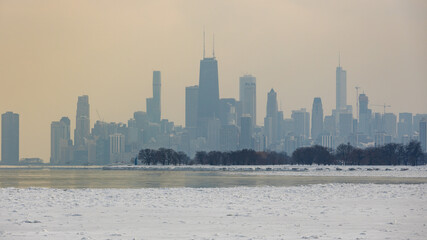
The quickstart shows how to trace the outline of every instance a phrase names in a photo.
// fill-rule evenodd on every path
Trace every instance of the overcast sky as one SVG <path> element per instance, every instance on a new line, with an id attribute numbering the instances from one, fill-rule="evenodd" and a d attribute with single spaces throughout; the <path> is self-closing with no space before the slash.
<path id="1" fill-rule="evenodd" d="M 184 124 L 185 98 L 185 87 L 198 84 L 199 65 L 203 47 L 203 27 L 205 27 L 207 55 L 211 55 L 213 31 L 215 35 L 215 51 L 219 66 L 220 97 L 238 97 L 238 82 L 241 75 L 249 73 L 257 77 L 257 124 L 263 124 L 267 93 L 273 87 L 278 94 L 278 101 L 287 118 L 293 109 L 306 108 L 311 112 L 313 97 L 321 97 L 326 115 L 335 107 L 335 69 L 338 64 L 338 52 L 341 52 L 341 65 L 347 71 L 348 103 L 355 105 L 356 93 L 354 86 L 362 87 L 372 104 L 388 104 L 393 106 L 386 111 L 399 112 L 427 113 L 427 1 L 390 0 L 344 1 L 300 1 L 251 1 L 247 0 L 187 1 L 76 1 L 60 1 L 56 0 L 38 1 L 0 0 L 0 113 L 12 111 L 20 114 L 20 157 L 40 157 L 48 162 L 50 155 L 50 123 L 67 115 L 71 120 L 72 135 L 75 127 L 77 96 L 88 94 L 91 110 L 91 124 L 100 119 L 109 122 L 126 122 L 137 110 L 145 111 L 145 99 L 152 96 L 152 70 L 162 71 L 162 116 L 178 124 Z M 382 107 L 372 107 L 374 111 L 383 112 Z"/>

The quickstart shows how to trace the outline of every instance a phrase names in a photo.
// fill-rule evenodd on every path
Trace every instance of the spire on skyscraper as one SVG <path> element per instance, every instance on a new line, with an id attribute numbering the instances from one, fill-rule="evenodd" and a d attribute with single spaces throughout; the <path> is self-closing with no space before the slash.
<path id="1" fill-rule="evenodd" d="M 203 28 L 203 60 L 205 57 L 205 28 Z"/>
<path id="2" fill-rule="evenodd" d="M 215 58 L 215 38 L 213 33 L 213 58 Z"/>

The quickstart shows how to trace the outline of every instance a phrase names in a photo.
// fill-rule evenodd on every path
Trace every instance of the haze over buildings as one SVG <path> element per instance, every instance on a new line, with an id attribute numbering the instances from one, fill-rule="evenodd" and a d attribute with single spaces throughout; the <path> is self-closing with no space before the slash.
<path id="1" fill-rule="evenodd" d="M 123 129 L 118 123 L 127 123 L 134 112 L 147 111 L 135 117 L 136 124 L 147 124 L 149 135 L 140 134 L 137 127 L 131 127 L 132 142 L 137 137 L 147 138 L 158 132 L 166 135 L 172 123 L 185 126 L 185 88 L 199 83 L 199 66 L 197 62 L 202 56 L 201 31 L 205 25 L 209 33 L 215 31 L 219 94 L 218 99 L 239 98 L 239 78 L 249 73 L 256 77 L 256 120 L 252 121 L 253 125 L 263 125 L 266 114 L 267 93 L 272 87 L 277 93 L 277 102 L 282 105 L 284 125 L 291 124 L 291 111 L 303 108 L 310 109 L 314 97 L 321 97 L 325 119 L 324 130 L 338 131 L 340 126 L 333 127 L 340 115 L 332 115 L 332 109 L 336 109 L 335 94 L 337 55 L 341 51 L 341 66 L 347 73 L 347 105 L 352 105 L 353 120 L 357 117 L 355 85 L 362 87 L 369 99 L 369 108 L 373 114 L 370 134 L 383 130 L 386 136 L 405 137 L 409 126 L 399 120 L 399 113 L 412 113 L 414 131 L 418 131 L 420 119 L 417 114 L 426 113 L 427 63 L 426 1 L 359 1 L 345 2 L 339 1 L 309 2 L 278 1 L 269 3 L 240 1 L 132 2 L 118 3 L 111 1 L 97 3 L 82 1 L 65 2 L 47 1 L 43 4 L 3 1 L 0 5 L 0 32 L 4 33 L 0 41 L 0 103 L 0 113 L 12 111 L 20 114 L 20 157 L 41 157 L 46 161 L 50 158 L 51 122 L 66 116 L 70 119 L 70 129 L 76 129 L 76 96 L 90 96 L 90 128 L 103 129 Z M 161 118 L 170 120 L 149 125 L 144 119 L 148 113 L 146 98 L 153 98 L 153 70 L 162 70 Z M 240 104 L 227 101 L 229 111 L 226 115 L 232 119 L 233 109 L 238 114 Z M 341 126 L 343 130 L 362 126 L 361 114 L 358 126 L 352 123 Z M 212 42 L 208 36 L 207 49 L 212 49 Z M 260 138 L 253 138 L 253 145 L 259 145 Z M 83 134 L 87 136 L 87 128 L 78 127 Z M 298 142 L 298 138 L 288 138 L 288 142 Z M 386 109 L 386 116 L 381 105 L 392 105 Z M 77 140 L 73 130 L 69 139 Z M 393 120 L 401 124 L 393 129 Z M 219 126 L 213 121 L 211 129 Z M 383 119 L 389 124 L 381 126 Z M 215 142 L 217 138 L 212 136 L 211 140 Z M 106 150 L 98 149 L 97 154 Z M 135 122 L 130 121 L 127 128 Z M 113 127 L 110 122 L 117 122 Z"/>

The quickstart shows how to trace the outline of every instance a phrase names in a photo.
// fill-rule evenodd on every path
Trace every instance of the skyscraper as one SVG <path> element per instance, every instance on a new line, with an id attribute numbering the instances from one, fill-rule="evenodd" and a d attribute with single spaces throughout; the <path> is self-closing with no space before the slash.
<path id="1" fill-rule="evenodd" d="M 240 148 L 243 149 L 252 149 L 253 147 L 252 140 L 253 130 L 252 117 L 250 116 L 242 116 L 240 120 L 241 124 L 240 144 Z"/>
<path id="2" fill-rule="evenodd" d="M 236 111 L 237 101 L 233 98 L 224 98 L 220 99 L 220 105 L 219 118 L 221 122 L 221 125 L 236 125 L 237 123 L 237 116 Z"/>
<path id="3" fill-rule="evenodd" d="M 185 126 L 188 128 L 192 128 L 197 127 L 197 122 L 198 114 L 197 116 L 198 104 L 198 98 L 199 88 L 196 84 L 195 86 L 186 87 L 185 114 Z"/>
<path id="4" fill-rule="evenodd" d="M 64 117 L 59 121 L 55 121 L 51 123 L 51 151 L 50 164 L 62 164 L 69 163 L 71 159 L 71 150 L 70 127 L 70 121 L 68 117 Z"/>
<path id="5" fill-rule="evenodd" d="M 208 122 L 213 119 L 219 118 L 219 94 L 218 71 L 218 64 L 214 54 L 214 52 L 212 58 L 207 58 L 204 56 L 200 63 L 199 85 L 198 106 L 198 124 L 200 136 L 207 137 L 208 131 Z"/>
<path id="6" fill-rule="evenodd" d="M 419 125 L 419 135 L 420 139 L 421 147 L 424 152 L 427 152 L 427 118 L 424 118 L 420 120 Z"/>
<path id="7" fill-rule="evenodd" d="M 312 109 L 312 122 L 311 133 L 312 139 L 317 140 L 320 135 L 322 134 L 323 130 L 323 110 L 321 98 L 317 97 L 315 98 L 314 99 Z"/>
<path id="8" fill-rule="evenodd" d="M 339 118 L 339 136 L 347 138 L 353 131 L 353 117 L 352 113 L 340 113 Z"/>
<path id="9" fill-rule="evenodd" d="M 383 116 L 383 128 L 384 132 L 394 138 L 396 137 L 396 128 L 397 118 L 395 114 L 391 113 L 385 113 Z"/>
<path id="10" fill-rule="evenodd" d="M 413 120 L 412 113 L 407 113 L 399 113 L 398 132 L 398 136 L 402 141 L 402 137 L 406 135 L 407 137 L 411 137 L 412 135 L 412 128 Z"/>
<path id="11" fill-rule="evenodd" d="M 310 116 L 309 112 L 307 112 L 305 108 L 303 108 L 299 110 L 293 110 L 291 116 L 291 117 L 294 121 L 294 133 L 296 137 L 303 137 L 303 139 L 308 138 L 310 133 Z"/>
<path id="12" fill-rule="evenodd" d="M 76 127 L 74 133 L 74 144 L 76 147 L 80 147 L 85 145 L 85 138 L 87 139 L 90 133 L 90 112 L 89 110 L 90 108 L 87 94 L 79 97 L 78 98 L 76 117 Z"/>
<path id="13" fill-rule="evenodd" d="M 218 71 L 217 61 L 214 56 L 213 58 L 205 58 L 200 61 L 199 89 L 199 95 L 198 114 L 199 118 L 209 118 L 218 117 L 219 113 L 219 94 Z"/>
<path id="14" fill-rule="evenodd" d="M 150 122 L 156 123 L 160 123 L 161 117 L 161 72 L 159 71 L 153 71 L 153 97 L 151 98 L 147 98 L 146 102 L 147 110 L 147 114 L 149 118 Z"/>
<path id="15" fill-rule="evenodd" d="M 366 94 L 365 95 L 364 93 L 359 95 L 359 119 L 358 128 L 359 132 L 363 133 L 364 134 L 371 135 L 371 124 L 372 114 L 372 110 L 368 108 L 369 100 Z"/>
<path id="16" fill-rule="evenodd" d="M 277 135 L 278 137 L 277 128 L 278 113 L 277 94 L 272 88 L 268 94 L 267 103 L 267 111 L 266 116 L 264 121 L 265 123 L 264 127 L 265 129 L 265 135 L 267 138 L 267 147 L 269 145 L 277 142 Z"/>
<path id="17" fill-rule="evenodd" d="M 11 112 L 7 112 L 2 115 L 2 149 L 1 158 L 2 164 L 7 164 L 14 165 L 19 164 L 19 114 Z"/>
<path id="18" fill-rule="evenodd" d="M 245 75 L 241 77 L 240 76 L 239 91 L 239 101 L 241 102 L 242 106 L 242 115 L 244 115 L 249 116 L 253 118 L 252 123 L 254 127 L 256 124 L 256 79 L 254 76 L 250 75 Z"/>
<path id="19" fill-rule="evenodd" d="M 345 110 L 347 107 L 347 98 L 346 89 L 347 91 L 346 84 L 346 71 L 342 69 L 343 68 L 339 65 L 336 69 L 336 110 L 339 111 Z"/>

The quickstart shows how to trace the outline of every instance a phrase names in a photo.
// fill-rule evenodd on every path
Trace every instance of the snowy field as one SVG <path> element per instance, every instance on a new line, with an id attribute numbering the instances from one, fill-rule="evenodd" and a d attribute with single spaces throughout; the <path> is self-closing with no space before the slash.
<path id="1" fill-rule="evenodd" d="M 232 174 L 265 175 L 278 175 L 301 176 L 347 176 L 398 177 L 427 177 L 427 165 L 419 166 L 343 166 L 333 165 L 329 166 L 311 165 L 273 165 L 251 166 L 215 166 L 203 165 L 181 166 L 164 166 L 130 165 L 126 166 L 121 165 L 117 166 L 107 166 L 102 168 L 105 170 L 130 170 L 153 171 L 220 171 Z"/>
<path id="2" fill-rule="evenodd" d="M 317 184 L 292 187 L 255 187 L 217 188 L 155 188 L 133 189 L 92 189 L 0 188 L 0 239 L 427 239 L 427 184 L 386 185 L 374 184 Z"/>

